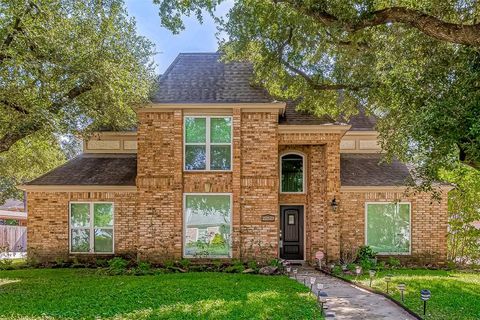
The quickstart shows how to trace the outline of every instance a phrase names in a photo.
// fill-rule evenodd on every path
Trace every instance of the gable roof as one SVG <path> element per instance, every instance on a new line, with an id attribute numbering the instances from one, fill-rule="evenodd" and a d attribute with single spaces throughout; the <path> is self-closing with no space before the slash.
<path id="1" fill-rule="evenodd" d="M 158 89 L 152 101 L 158 103 L 265 103 L 273 101 L 265 89 L 252 85 L 251 80 L 253 72 L 251 64 L 243 62 L 234 62 L 224 63 L 220 61 L 221 53 L 180 53 L 159 80 Z"/>
<path id="2" fill-rule="evenodd" d="M 341 154 L 340 168 L 341 182 L 342 186 L 406 186 L 406 180 L 410 177 L 410 173 L 406 165 L 396 160 L 391 163 L 380 163 L 383 155 L 377 154 Z"/>
<path id="3" fill-rule="evenodd" d="M 137 170 L 137 160 L 135 154 L 82 154 L 59 167 L 30 182 L 25 185 L 84 185 L 107 186 L 135 186 L 135 182 Z"/>

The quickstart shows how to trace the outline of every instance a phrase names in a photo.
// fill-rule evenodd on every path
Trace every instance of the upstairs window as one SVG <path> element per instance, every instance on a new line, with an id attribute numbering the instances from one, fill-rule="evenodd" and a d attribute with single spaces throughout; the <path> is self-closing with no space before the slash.
<path id="1" fill-rule="evenodd" d="M 72 202 L 70 205 L 70 253 L 113 253 L 114 212 L 113 203 L 99 202 Z"/>
<path id="2" fill-rule="evenodd" d="M 188 171 L 226 171 L 231 170 L 232 154 L 232 117 L 218 116 L 188 116 L 184 118 L 184 142 L 184 169 Z"/>
<path id="3" fill-rule="evenodd" d="M 281 193 L 304 193 L 304 158 L 302 155 L 290 153 L 282 156 L 281 159 Z"/>

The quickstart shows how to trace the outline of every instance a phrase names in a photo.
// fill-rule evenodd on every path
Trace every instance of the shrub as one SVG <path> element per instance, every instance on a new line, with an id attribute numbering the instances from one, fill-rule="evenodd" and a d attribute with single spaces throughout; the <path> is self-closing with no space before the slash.
<path id="1" fill-rule="evenodd" d="M 375 259 L 375 258 L 377 254 L 370 246 L 361 246 L 358 251 L 357 257 L 358 261 L 366 260 Z"/>
<path id="2" fill-rule="evenodd" d="M 275 267 L 279 267 L 278 268 L 282 267 L 282 265 L 279 259 L 272 259 L 271 261 L 270 259 L 269 266 Z"/>
<path id="3" fill-rule="evenodd" d="M 332 273 L 336 275 L 340 275 L 342 272 L 342 270 L 340 266 L 338 265 L 334 265 L 336 266 L 332 269 Z"/>
<path id="4" fill-rule="evenodd" d="M 388 261 L 388 265 L 392 268 L 396 268 L 400 266 L 401 264 L 400 260 L 397 258 L 393 257 L 389 257 Z"/>
<path id="5" fill-rule="evenodd" d="M 133 271 L 134 274 L 137 275 L 143 275 L 152 274 L 153 272 L 151 268 L 151 264 L 149 262 L 143 261 L 139 261 L 141 262 L 138 262 L 137 266 Z"/>
<path id="6" fill-rule="evenodd" d="M 14 269 L 13 262 L 13 260 L 11 259 L 2 259 L 4 260 L 0 260 L 0 270 L 10 270 Z"/>
<path id="7" fill-rule="evenodd" d="M 259 269 L 259 265 L 256 261 L 252 260 L 250 261 L 248 261 L 247 266 L 250 269 L 254 270 L 256 273 Z"/>
<path id="8" fill-rule="evenodd" d="M 129 263 L 128 261 L 120 257 L 116 257 L 108 261 L 108 266 L 109 264 L 108 271 L 107 269 L 108 274 L 115 275 L 125 274 L 127 272 L 127 268 Z"/>
<path id="9" fill-rule="evenodd" d="M 224 269 L 224 272 L 231 273 L 242 273 L 245 269 L 245 268 L 244 264 L 240 261 L 236 260 L 237 261 L 234 261 L 232 265 L 229 266 Z"/>
<path id="10" fill-rule="evenodd" d="M 183 259 L 179 261 L 179 264 L 181 268 L 185 270 L 189 270 L 189 269 L 191 262 L 191 261 L 187 259 Z"/>

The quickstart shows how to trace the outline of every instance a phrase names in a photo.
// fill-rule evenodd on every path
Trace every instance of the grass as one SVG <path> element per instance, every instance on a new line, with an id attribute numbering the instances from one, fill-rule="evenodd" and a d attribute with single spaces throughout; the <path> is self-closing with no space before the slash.
<path id="1" fill-rule="evenodd" d="M 431 297 L 427 304 L 427 315 L 423 318 L 427 319 L 444 320 L 458 319 L 467 320 L 476 320 L 480 319 L 480 273 L 468 273 L 451 271 L 399 269 L 378 272 L 373 281 L 372 288 L 386 292 L 386 283 L 384 279 L 385 275 L 389 274 L 393 275 L 392 280 L 389 285 L 389 295 L 393 297 L 396 301 L 401 301 L 401 296 L 397 286 L 400 283 L 406 283 L 406 290 L 404 294 L 406 307 L 423 317 L 423 304 L 420 299 L 420 290 L 427 289 L 431 291 Z M 360 283 L 367 286 L 369 285 L 369 279 L 367 275 L 357 278 Z M 355 276 L 344 276 L 351 280 L 355 280 Z"/>
<path id="2" fill-rule="evenodd" d="M 322 319 L 314 297 L 306 287 L 283 276 L 267 276 L 240 274 L 204 273 L 165 274 L 152 276 L 102 276 L 89 269 L 21 269 L 23 270 L 0 271 L 0 319 L 178 319 Z"/>

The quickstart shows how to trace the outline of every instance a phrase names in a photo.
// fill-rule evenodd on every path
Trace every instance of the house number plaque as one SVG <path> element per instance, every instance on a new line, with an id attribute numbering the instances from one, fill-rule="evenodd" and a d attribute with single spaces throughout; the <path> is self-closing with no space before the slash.
<path id="1" fill-rule="evenodd" d="M 275 216 L 273 215 L 268 214 L 266 215 L 262 215 L 261 217 L 261 221 L 264 222 L 274 222 L 275 220 Z"/>

